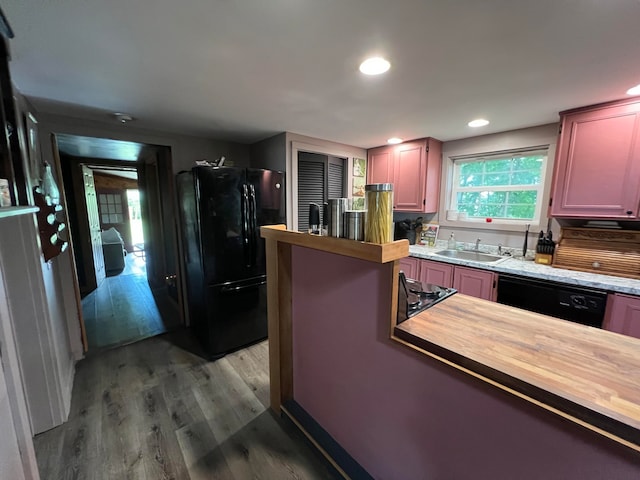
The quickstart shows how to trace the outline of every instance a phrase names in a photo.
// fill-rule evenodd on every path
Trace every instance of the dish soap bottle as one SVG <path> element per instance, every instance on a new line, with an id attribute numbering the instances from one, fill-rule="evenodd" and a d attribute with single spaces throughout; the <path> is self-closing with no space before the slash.
<path id="1" fill-rule="evenodd" d="M 448 240 L 447 247 L 450 250 L 455 250 L 456 248 L 456 241 L 453 233 L 452 232 Z"/>

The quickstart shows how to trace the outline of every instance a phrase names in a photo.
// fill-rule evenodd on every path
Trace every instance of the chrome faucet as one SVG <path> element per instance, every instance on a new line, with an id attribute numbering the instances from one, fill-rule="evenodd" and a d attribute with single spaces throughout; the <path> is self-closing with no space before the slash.
<path id="1" fill-rule="evenodd" d="M 477 239 L 475 243 L 475 251 L 479 251 L 479 247 L 481 240 L 482 239 L 478 238 Z"/>

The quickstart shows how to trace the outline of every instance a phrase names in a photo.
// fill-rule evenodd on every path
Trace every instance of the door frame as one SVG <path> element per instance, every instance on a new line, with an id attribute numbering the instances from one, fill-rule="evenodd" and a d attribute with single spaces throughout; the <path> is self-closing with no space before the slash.
<path id="1" fill-rule="evenodd" d="M 171 147 L 165 145 L 145 144 L 149 149 L 143 149 L 137 161 L 129 161 L 113 160 L 89 157 L 73 157 L 82 159 L 81 163 L 91 166 L 118 166 L 130 168 L 134 167 L 138 173 L 139 179 L 145 168 L 145 158 L 148 158 L 148 151 L 153 150 L 157 152 L 157 160 L 161 167 L 169 172 L 166 186 L 159 184 L 162 180 L 158 177 L 155 187 L 155 195 L 150 196 L 149 201 L 156 204 L 158 210 L 162 211 L 160 194 L 164 187 L 168 187 L 170 195 L 174 193 L 172 179 L 172 156 Z M 88 344 L 82 308 L 82 298 L 80 289 L 73 245 L 73 236 L 69 228 L 69 249 L 70 264 L 77 311 L 83 349 L 83 353 L 88 352 Z M 177 231 L 175 203 L 172 198 L 163 205 L 165 209 L 169 204 L 172 209 L 172 220 L 170 224 L 174 229 L 169 233 L 164 229 L 160 230 L 162 248 L 166 250 L 170 242 L 173 246 L 171 253 L 175 259 L 179 258 L 179 247 L 177 239 Z M 67 197 L 69 196 L 68 187 L 64 181 L 61 159 L 55 132 L 51 132 L 51 139 L 52 148 L 56 167 L 56 174 L 60 181 L 61 192 L 65 202 L 65 206 L 68 205 Z M 182 290 L 178 288 L 177 310 L 180 317 L 180 324 L 185 325 L 185 318 L 183 310 Z M 168 252 L 157 250 L 158 257 L 164 257 Z M 174 275 L 179 274 L 180 264 L 176 263 Z M 172 242 L 165 236 L 170 233 L 173 237 Z M 164 258 L 160 261 L 161 265 L 165 266 Z M 149 230 L 145 228 L 145 237 Z M 154 241 L 150 236 L 149 241 Z M 167 279 L 172 275 L 166 275 Z"/>

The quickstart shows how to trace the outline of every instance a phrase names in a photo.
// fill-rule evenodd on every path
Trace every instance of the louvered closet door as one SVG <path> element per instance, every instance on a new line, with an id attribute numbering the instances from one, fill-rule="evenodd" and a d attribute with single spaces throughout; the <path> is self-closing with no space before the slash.
<path id="1" fill-rule="evenodd" d="M 345 197 L 344 190 L 344 177 L 345 163 L 344 159 L 332 157 L 329 157 L 328 162 L 328 194 L 327 199 L 332 198 L 341 198 Z"/>
<path id="2" fill-rule="evenodd" d="M 302 232 L 307 232 L 309 224 L 309 203 L 317 203 L 320 207 L 321 212 L 325 197 L 325 162 L 321 162 L 312 160 L 304 160 L 299 157 L 298 166 L 298 230 Z"/>

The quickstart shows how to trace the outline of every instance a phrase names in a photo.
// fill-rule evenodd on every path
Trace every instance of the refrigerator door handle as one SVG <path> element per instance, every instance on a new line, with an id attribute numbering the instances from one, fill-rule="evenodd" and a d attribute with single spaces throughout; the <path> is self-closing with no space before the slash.
<path id="1" fill-rule="evenodd" d="M 247 184 L 242 184 L 243 196 L 243 247 L 245 254 L 245 263 L 248 268 L 251 264 L 251 253 L 247 254 L 247 248 L 251 249 L 252 247 L 249 241 L 249 237 L 251 234 L 250 226 L 249 201 L 248 189 Z"/>
<path id="2" fill-rule="evenodd" d="M 251 226 L 251 262 L 252 266 L 256 266 L 257 246 L 258 237 L 257 214 L 256 215 L 257 206 L 256 195 L 254 185 L 250 183 L 249 187 L 250 197 L 250 208 L 251 216 L 250 220 Z"/>
<path id="3" fill-rule="evenodd" d="M 258 282 L 246 285 L 230 287 L 222 287 L 220 291 L 223 293 L 227 293 L 241 291 L 247 289 L 249 289 L 261 286 L 266 284 L 266 279 Z"/>

